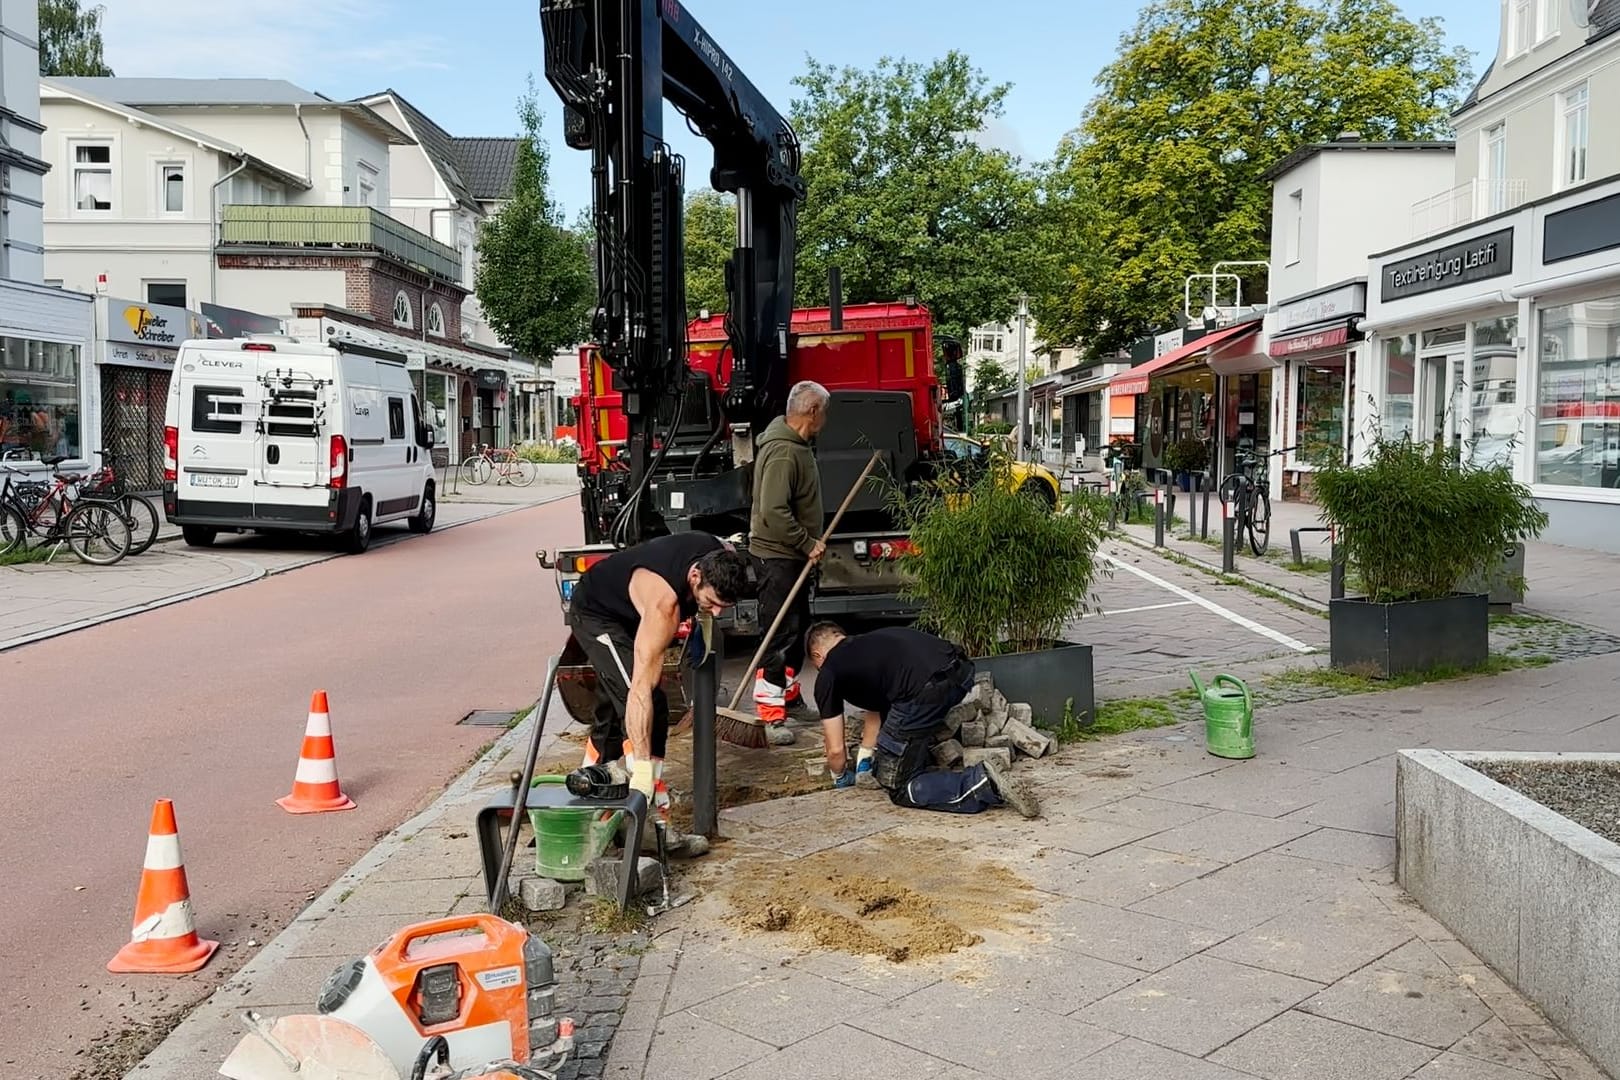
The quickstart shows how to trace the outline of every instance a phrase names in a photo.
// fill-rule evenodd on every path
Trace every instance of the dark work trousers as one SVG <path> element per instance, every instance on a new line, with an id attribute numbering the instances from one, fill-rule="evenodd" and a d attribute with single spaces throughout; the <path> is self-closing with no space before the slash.
<path id="1" fill-rule="evenodd" d="M 934 738 L 949 710 L 962 701 L 975 684 L 972 661 L 963 659 L 945 672 L 940 672 L 914 699 L 895 703 L 885 716 L 878 735 L 874 766 L 875 777 L 897 806 L 963 814 L 977 813 L 1003 805 L 1003 800 L 981 764 L 958 771 L 936 767 L 931 763 Z"/>
<path id="2" fill-rule="evenodd" d="M 789 670 L 796 675 L 802 673 L 805 651 L 803 636 L 809 625 L 809 580 L 788 606 L 788 613 L 762 657 L 762 664 L 767 681 L 778 687 L 787 687 Z M 758 597 L 758 615 L 761 625 L 767 628 L 783 607 L 789 593 L 807 562 L 802 558 L 760 558 L 760 575 Z"/>
<path id="3" fill-rule="evenodd" d="M 596 674 L 596 701 L 590 738 L 598 762 L 605 763 L 623 758 L 627 732 L 625 721 L 629 688 L 627 676 L 633 673 L 634 653 L 634 635 L 617 622 L 598 618 L 575 609 L 568 613 L 568 622 Z M 669 707 L 666 695 L 659 685 L 652 692 L 651 758 L 662 758 L 665 753 L 669 721 Z M 637 747 L 638 755 L 646 755 L 646 748 Z"/>

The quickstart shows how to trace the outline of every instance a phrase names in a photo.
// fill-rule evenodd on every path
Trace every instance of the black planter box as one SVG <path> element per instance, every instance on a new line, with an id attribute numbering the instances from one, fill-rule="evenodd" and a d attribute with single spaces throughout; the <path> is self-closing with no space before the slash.
<path id="1" fill-rule="evenodd" d="M 1443 668 L 1471 669 L 1483 665 L 1489 658 L 1489 606 L 1486 594 L 1458 594 L 1438 599 L 1380 604 L 1361 598 L 1334 599 L 1330 604 L 1331 665 L 1335 669 L 1383 677 Z"/>
<path id="2" fill-rule="evenodd" d="M 1075 717 L 1082 726 L 1089 727 L 1094 720 L 1095 706 L 1092 645 L 1057 641 L 1048 649 L 974 658 L 976 672 L 991 674 L 995 686 L 1010 702 L 1030 704 L 1037 725 L 1053 729 L 1062 723 L 1067 702 L 1072 698 Z"/>

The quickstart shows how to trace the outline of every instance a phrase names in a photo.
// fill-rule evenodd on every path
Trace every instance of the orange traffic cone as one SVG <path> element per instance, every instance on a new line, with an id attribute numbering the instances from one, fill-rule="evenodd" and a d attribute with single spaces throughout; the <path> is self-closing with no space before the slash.
<path id="1" fill-rule="evenodd" d="M 326 692 L 318 689 L 313 695 L 304 738 L 292 792 L 276 802 L 289 813 L 306 814 L 355 809 L 356 804 L 341 791 L 336 771 L 335 756 Z"/>
<path id="2" fill-rule="evenodd" d="M 172 801 L 159 798 L 154 806 L 144 864 L 135 909 L 131 940 L 106 966 L 113 973 L 184 973 L 198 970 L 205 965 L 218 946 L 218 942 L 200 939 L 196 932 Z"/>

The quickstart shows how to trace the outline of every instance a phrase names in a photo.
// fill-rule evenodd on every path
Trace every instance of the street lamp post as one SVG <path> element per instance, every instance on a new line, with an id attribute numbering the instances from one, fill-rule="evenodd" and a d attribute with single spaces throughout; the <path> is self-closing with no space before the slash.
<path id="1" fill-rule="evenodd" d="M 1018 314 L 1019 322 L 1019 343 L 1016 424 L 1016 460 L 1025 460 L 1026 448 L 1027 404 L 1026 399 L 1026 365 L 1027 325 L 1029 314 L 1027 295 L 1020 294 Z"/>

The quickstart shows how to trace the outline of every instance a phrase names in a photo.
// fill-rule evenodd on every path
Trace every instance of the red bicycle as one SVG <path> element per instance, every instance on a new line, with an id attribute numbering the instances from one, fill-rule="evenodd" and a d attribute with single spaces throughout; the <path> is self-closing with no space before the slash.
<path id="1" fill-rule="evenodd" d="M 32 539 L 52 546 L 51 559 L 66 545 L 82 562 L 105 567 L 121 561 L 132 549 L 131 524 L 114 501 L 85 497 L 74 503 L 68 492 L 86 478 L 68 474 L 55 474 L 53 482 L 37 481 L 12 467 L 0 467 L 6 475 L 0 485 L 0 555 L 9 554 Z M 61 464 L 61 458 L 46 463 Z"/>

